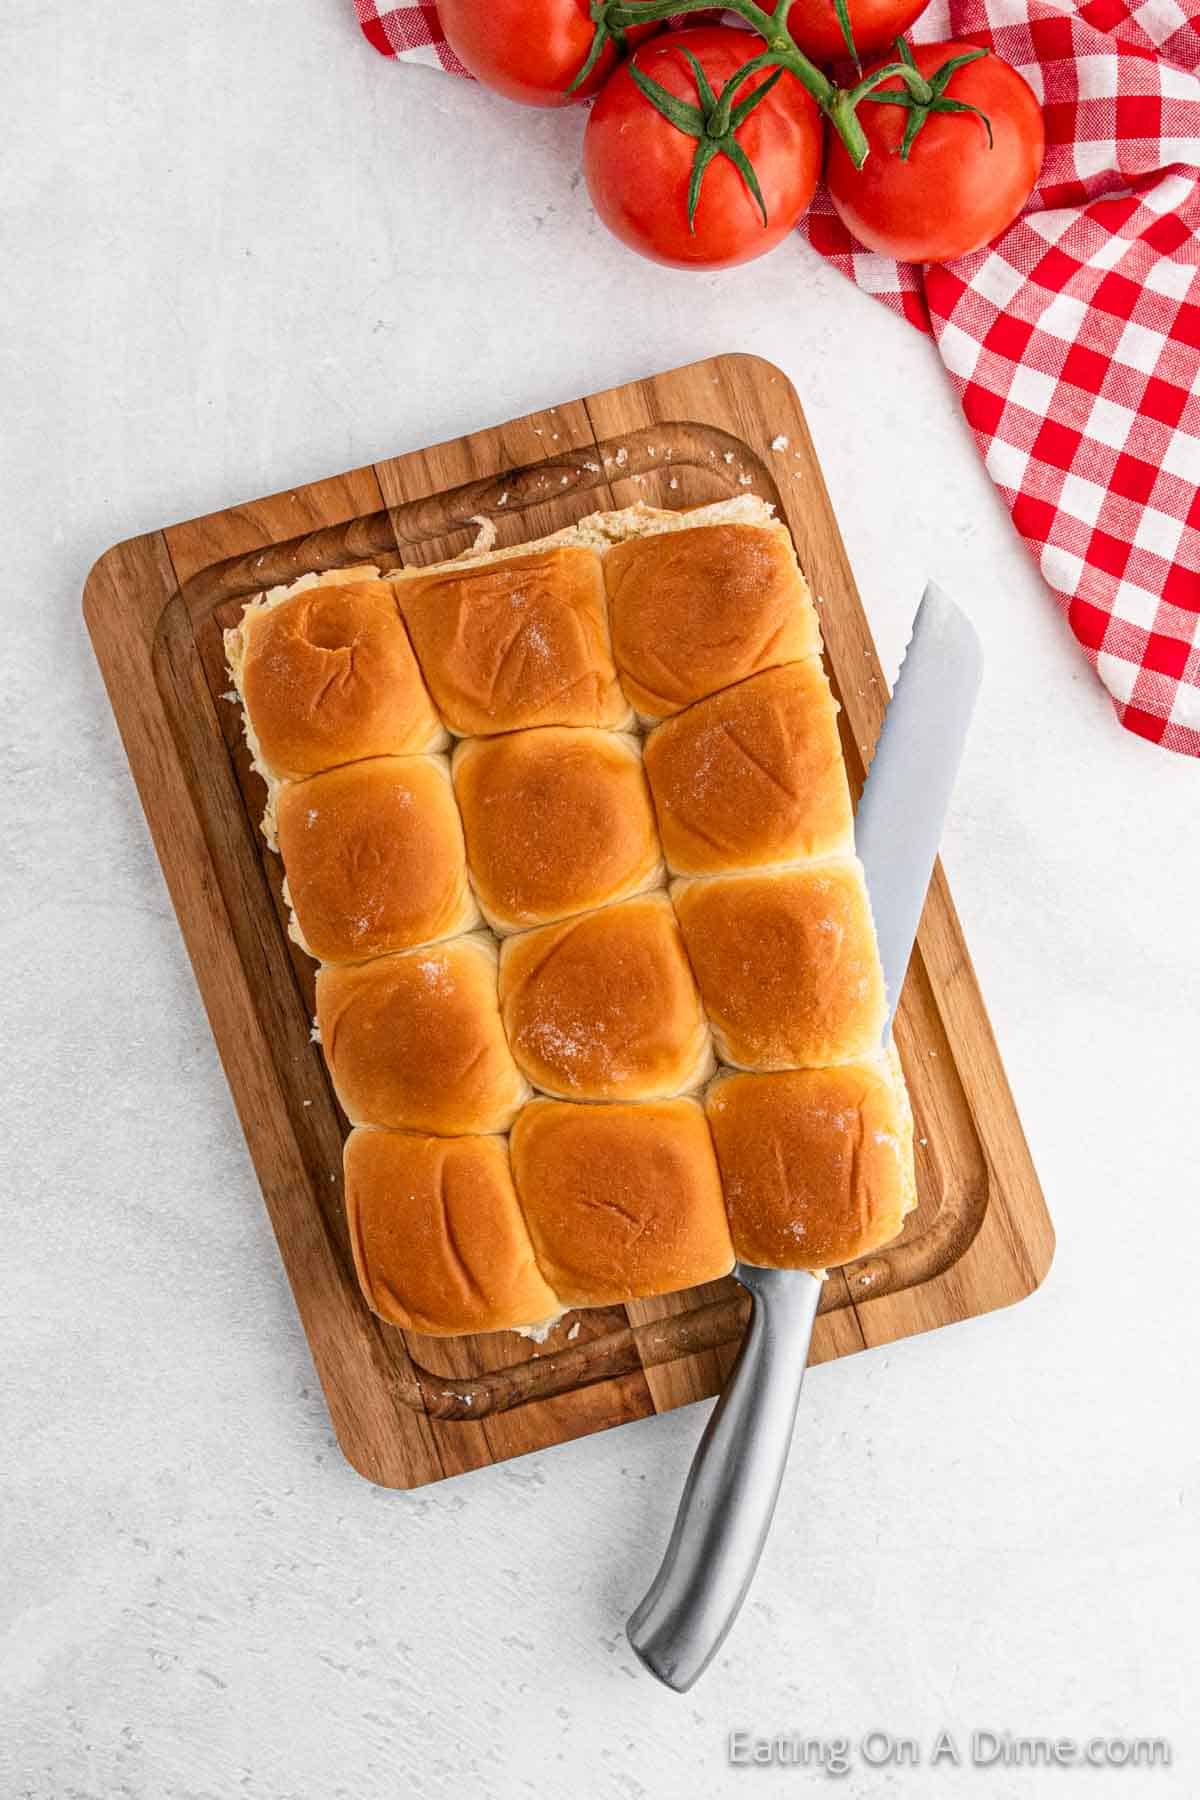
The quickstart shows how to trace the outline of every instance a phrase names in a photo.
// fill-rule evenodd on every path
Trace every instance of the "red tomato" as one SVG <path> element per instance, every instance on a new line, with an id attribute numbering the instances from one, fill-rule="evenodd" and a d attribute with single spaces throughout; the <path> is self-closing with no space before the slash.
<path id="1" fill-rule="evenodd" d="M 438 0 L 437 13 L 447 42 L 471 74 L 489 88 L 525 105 L 555 107 L 596 94 L 616 64 L 618 54 L 610 43 L 585 83 L 568 98 L 565 91 L 585 64 L 597 29 L 590 16 L 588 0 Z M 626 39 L 633 45 L 661 28 L 657 23 L 630 28 Z"/>
<path id="2" fill-rule="evenodd" d="M 692 233 L 688 223 L 688 192 L 698 140 L 668 121 L 637 88 L 627 63 L 618 68 L 593 106 L 585 132 L 582 163 L 590 195 L 601 220 L 625 243 L 654 260 L 677 267 L 723 268 L 757 257 L 781 242 L 811 202 L 820 170 L 822 121 L 816 105 L 799 82 L 786 72 L 736 130 L 736 139 L 755 169 L 766 209 L 767 224 L 741 173 L 725 155 L 715 155 L 704 172 Z M 672 33 L 640 48 L 634 59 L 639 70 L 677 98 L 695 107 L 701 103 L 697 79 L 683 52 L 690 52 L 703 68 L 718 99 L 726 82 L 755 54 L 759 41 L 741 30 L 716 26 Z M 738 100 L 747 98 L 770 72 L 761 70 L 738 89 Z"/>
<path id="3" fill-rule="evenodd" d="M 929 0 L 846 0 L 857 52 L 861 54 L 885 49 L 914 22 L 927 6 Z M 787 27 L 797 46 L 814 61 L 827 62 L 844 59 L 847 55 L 845 43 L 832 0 L 795 0 L 788 14 Z"/>
<path id="4" fill-rule="evenodd" d="M 995 144 L 990 148 L 983 120 L 969 113 L 933 113 L 926 119 L 905 161 L 898 154 L 909 113 L 905 107 L 866 100 L 857 110 L 871 149 L 863 169 L 856 171 L 841 142 L 832 136 L 825 175 L 833 203 L 844 224 L 868 247 L 897 260 L 921 263 L 951 261 L 981 248 L 1002 233 L 1021 212 L 1038 178 L 1044 146 L 1044 126 L 1038 101 L 1023 78 L 997 55 L 991 53 L 953 72 L 945 96 L 980 108 L 989 118 Z M 974 47 L 964 42 L 915 46 L 913 53 L 918 69 L 928 80 L 950 58 Z M 899 77 L 884 87 L 901 87 Z"/>

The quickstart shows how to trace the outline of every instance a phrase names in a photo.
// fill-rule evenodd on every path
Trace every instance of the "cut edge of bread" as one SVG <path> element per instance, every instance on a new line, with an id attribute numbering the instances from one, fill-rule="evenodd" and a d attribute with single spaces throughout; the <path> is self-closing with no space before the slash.
<path id="1" fill-rule="evenodd" d="M 615 545 L 641 536 L 727 523 L 738 523 L 783 532 L 791 545 L 790 532 L 775 518 L 773 505 L 750 493 L 684 510 L 658 508 L 639 502 L 624 508 L 598 511 L 543 537 L 496 548 L 490 520 L 478 519 L 481 528 L 476 543 L 453 557 L 429 565 L 391 570 L 384 579 L 397 584 L 479 563 L 504 561 L 557 548 L 592 548 L 601 554 Z"/>

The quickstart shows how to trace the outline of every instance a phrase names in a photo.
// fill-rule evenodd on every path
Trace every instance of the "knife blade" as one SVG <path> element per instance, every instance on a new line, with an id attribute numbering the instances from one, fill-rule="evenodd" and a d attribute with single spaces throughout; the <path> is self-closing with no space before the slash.
<path id="1" fill-rule="evenodd" d="M 629 1642 L 643 1664 L 664 1684 L 682 1693 L 691 1687 L 720 1648 L 746 1597 L 768 1534 L 789 1451 L 823 1278 L 805 1271 L 767 1269 L 739 1263 L 733 1272 L 752 1294 L 752 1314 L 737 1361 L 710 1417 L 694 1458 L 662 1566 L 626 1625 Z M 856 814 L 856 850 L 865 868 L 888 997 L 887 1038 L 909 961 L 982 671 L 981 645 L 968 619 L 932 582 L 925 591 Z"/>
<path id="2" fill-rule="evenodd" d="M 855 846 L 866 875 L 888 999 L 887 1027 L 890 1031 L 914 943 L 982 673 L 982 654 L 978 636 L 967 617 L 934 583 L 927 584 L 855 816 Z"/>

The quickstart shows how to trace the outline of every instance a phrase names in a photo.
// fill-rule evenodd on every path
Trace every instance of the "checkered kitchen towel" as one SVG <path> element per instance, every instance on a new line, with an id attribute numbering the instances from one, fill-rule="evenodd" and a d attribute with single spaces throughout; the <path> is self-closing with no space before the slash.
<path id="1" fill-rule="evenodd" d="M 916 39 L 966 38 L 992 47 L 1023 72 L 1046 109 L 1047 153 L 1038 188 L 1026 212 L 995 247 L 950 265 L 919 269 L 870 254 L 845 231 L 822 193 L 802 227 L 811 244 L 848 276 L 933 337 L 997 487 L 1127 728 L 1170 749 L 1200 757 L 1200 5 L 1184 0 L 935 0 L 913 32 Z M 440 36 L 433 5 L 378 10 L 374 0 L 354 0 L 363 31 L 380 52 L 464 73 Z"/>

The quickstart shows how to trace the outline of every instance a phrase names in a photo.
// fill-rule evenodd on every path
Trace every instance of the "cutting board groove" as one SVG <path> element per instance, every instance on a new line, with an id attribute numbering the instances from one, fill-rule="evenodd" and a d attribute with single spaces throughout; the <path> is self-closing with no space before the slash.
<path id="1" fill-rule="evenodd" d="M 639 501 L 680 508 L 750 491 L 777 505 L 820 603 L 828 669 L 842 707 L 841 729 L 854 792 L 858 794 L 888 694 L 796 394 L 780 371 L 754 357 L 728 354 L 127 541 L 104 554 L 86 583 L 84 612 L 342 1448 L 353 1466 L 381 1485 L 412 1487 L 713 1394 L 736 1354 L 748 1302 L 731 1279 L 678 1295 L 568 1316 L 540 1349 L 512 1333 L 441 1341 L 381 1325 L 362 1303 L 354 1277 L 342 1210 L 340 1152 L 346 1128 L 310 1034 L 314 969 L 285 933 L 279 866 L 257 831 L 264 790 L 248 765 L 220 636 L 248 595 L 307 572 L 368 562 L 385 569 L 428 564 L 468 547 L 486 518 L 503 544 L 535 539 L 592 511 Z M 814 1340 L 814 1361 L 830 1359 L 1009 1304 L 1034 1290 L 1050 1263 L 1054 1237 L 940 864 L 935 873 L 895 1028 L 917 1119 L 918 1207 L 897 1244 L 830 1276 Z"/>

